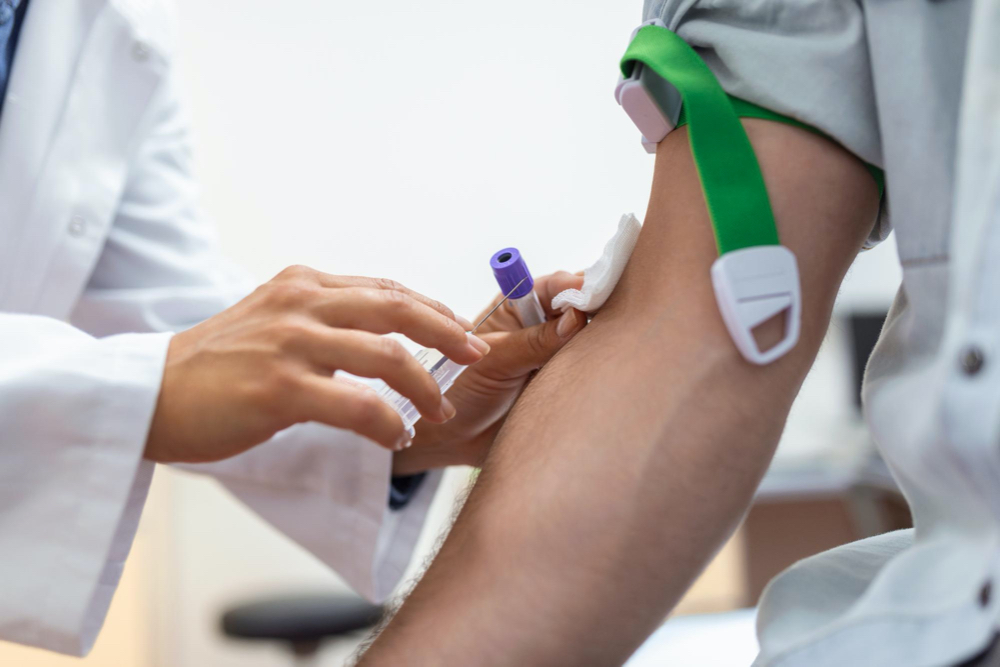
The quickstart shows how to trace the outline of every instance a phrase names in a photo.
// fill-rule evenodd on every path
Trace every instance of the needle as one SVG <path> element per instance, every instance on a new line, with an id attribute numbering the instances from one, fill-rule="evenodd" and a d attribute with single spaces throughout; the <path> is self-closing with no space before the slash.
<path id="1" fill-rule="evenodd" d="M 526 276 L 506 294 L 501 301 L 482 318 L 468 333 L 475 333 L 478 328 L 488 320 L 493 313 L 505 303 L 514 291 L 516 291 L 527 278 Z"/>

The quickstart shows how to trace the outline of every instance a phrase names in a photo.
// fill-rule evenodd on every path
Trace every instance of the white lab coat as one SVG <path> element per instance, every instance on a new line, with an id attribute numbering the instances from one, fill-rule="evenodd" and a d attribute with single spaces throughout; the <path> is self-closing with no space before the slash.
<path id="1" fill-rule="evenodd" d="M 218 257 L 212 231 L 197 203 L 187 127 L 172 70 L 171 14 L 158 0 L 30 0 L 0 121 L 0 638 L 82 656 L 88 651 L 100 629 L 132 541 L 154 468 L 141 457 L 158 390 L 170 335 L 226 308 L 247 291 L 247 285 Z M 218 477 L 234 494 L 345 577 L 361 593 L 378 600 L 391 591 L 407 565 L 439 476 L 433 474 L 405 511 L 387 510 L 391 455 L 373 443 L 346 432 L 309 423 L 295 427 L 237 458 L 199 468 Z"/>

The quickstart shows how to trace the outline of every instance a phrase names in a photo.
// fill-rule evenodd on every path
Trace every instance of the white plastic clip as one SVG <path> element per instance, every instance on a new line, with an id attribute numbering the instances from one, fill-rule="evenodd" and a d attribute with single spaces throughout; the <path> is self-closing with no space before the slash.
<path id="1" fill-rule="evenodd" d="M 725 253 L 714 262 L 711 272 L 717 302 L 724 321 L 734 342 L 741 353 L 748 361 L 760 365 L 767 364 L 781 357 L 794 347 L 799 338 L 801 313 L 801 292 L 796 258 L 790 250 L 780 244 L 751 247 Z M 754 328 L 784 311 L 786 312 L 784 336 L 780 342 L 765 351 L 760 351 L 753 333 Z"/>
<path id="2" fill-rule="evenodd" d="M 676 126 L 682 103 L 680 95 L 671 85 L 641 64 L 636 63 L 629 79 L 620 76 L 615 91 L 615 99 L 623 108 L 642 134 L 642 144 L 647 153 L 654 154 L 657 146 Z M 648 25 L 654 25 L 666 28 L 665 24 L 658 18 L 644 23 L 633 31 L 630 41 L 634 39 L 640 29 Z"/>

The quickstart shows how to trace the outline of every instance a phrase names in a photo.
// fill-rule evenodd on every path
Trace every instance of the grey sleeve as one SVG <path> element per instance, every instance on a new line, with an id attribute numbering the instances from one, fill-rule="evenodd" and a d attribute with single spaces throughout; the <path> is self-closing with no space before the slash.
<path id="1" fill-rule="evenodd" d="M 644 0 L 643 20 L 660 19 L 700 54 L 728 93 L 821 130 L 867 163 L 884 167 L 863 9 L 859 0 Z M 869 238 L 869 247 L 886 237 L 890 229 L 884 206 Z"/>
<path id="2" fill-rule="evenodd" d="M 883 167 L 874 94 L 863 12 L 857 0 L 645 0 L 644 20 L 658 18 L 699 52 L 728 93 L 795 119 L 825 132 L 866 162 Z"/>

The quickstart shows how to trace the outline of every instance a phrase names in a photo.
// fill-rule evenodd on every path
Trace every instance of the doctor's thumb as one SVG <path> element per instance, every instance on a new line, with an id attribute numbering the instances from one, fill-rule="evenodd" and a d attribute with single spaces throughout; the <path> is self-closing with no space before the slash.
<path id="1" fill-rule="evenodd" d="M 487 359 L 503 368 L 504 374 L 514 378 L 538 369 L 546 363 L 586 325 L 586 315 L 579 311 L 571 309 L 559 317 L 532 327 L 508 333 L 503 345 L 494 347 Z"/>

